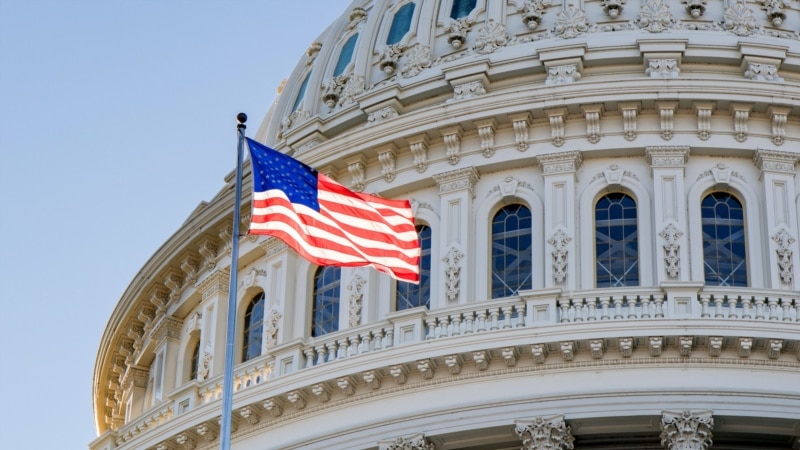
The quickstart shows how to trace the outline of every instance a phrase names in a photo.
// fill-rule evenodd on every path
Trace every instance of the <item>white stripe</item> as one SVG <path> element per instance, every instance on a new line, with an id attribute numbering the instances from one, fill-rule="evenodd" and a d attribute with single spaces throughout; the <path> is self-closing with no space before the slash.
<path id="1" fill-rule="evenodd" d="M 380 210 L 391 211 L 397 218 L 406 220 L 400 220 L 396 223 L 405 223 L 410 222 L 413 217 L 410 208 L 399 208 L 377 202 L 366 201 L 351 197 L 323 190 L 318 191 L 318 198 L 322 201 L 326 201 L 351 207 L 366 211 L 372 211 L 380 214 Z"/>

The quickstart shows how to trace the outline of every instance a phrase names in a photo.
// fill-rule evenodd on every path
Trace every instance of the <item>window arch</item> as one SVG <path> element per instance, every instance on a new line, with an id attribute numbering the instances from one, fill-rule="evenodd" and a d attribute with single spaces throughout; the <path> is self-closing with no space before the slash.
<path id="1" fill-rule="evenodd" d="M 504 207 L 493 216 L 491 232 L 491 267 L 492 273 L 491 298 L 499 298 L 518 295 L 519 291 L 532 288 L 532 216 L 529 208 L 521 204 L 512 204 Z"/>
<path id="2" fill-rule="evenodd" d="M 242 358 L 242 363 L 261 355 L 262 344 L 265 295 L 262 291 L 250 301 L 246 309 L 244 319 L 243 337 Z"/>
<path id="3" fill-rule="evenodd" d="M 426 225 L 417 225 L 416 228 L 421 249 L 420 264 L 420 281 L 418 285 L 411 283 L 400 281 L 397 282 L 396 291 L 396 310 L 398 311 L 423 306 L 430 309 L 430 282 L 431 260 L 431 246 L 432 232 L 430 227 Z"/>
<path id="4" fill-rule="evenodd" d="M 311 76 L 311 71 L 306 76 L 300 87 L 300 88 L 292 108 L 291 112 L 296 112 L 301 104 L 302 104 L 308 84 Z"/>
<path id="5" fill-rule="evenodd" d="M 595 255 L 596 283 L 597 287 L 612 287 L 635 286 L 640 285 L 639 274 L 639 253 L 638 230 L 636 202 L 632 197 L 620 192 L 603 195 L 595 204 Z"/>
<path id="6" fill-rule="evenodd" d="M 199 366 L 200 340 L 198 338 L 193 346 L 191 355 L 190 359 L 190 363 L 189 380 L 191 381 L 196 380 L 198 376 Z"/>
<path id="7" fill-rule="evenodd" d="M 341 269 L 338 267 L 326 266 L 317 268 L 314 277 L 313 283 L 314 288 L 313 293 L 312 327 L 311 332 L 312 337 L 321 336 L 328 333 L 338 331 L 339 313 Z"/>
<path id="8" fill-rule="evenodd" d="M 387 45 L 392 45 L 401 41 L 403 37 L 407 34 L 410 28 L 415 7 L 415 3 L 409 3 L 402 6 L 394 15 L 386 42 Z"/>
<path id="9" fill-rule="evenodd" d="M 450 18 L 457 19 L 468 16 L 476 6 L 477 0 L 454 0 L 452 5 L 450 14 Z"/>
<path id="10" fill-rule="evenodd" d="M 349 38 L 342 47 L 339 57 L 334 70 L 333 76 L 335 77 L 341 75 L 345 70 L 350 63 L 353 57 L 354 52 L 356 43 L 358 38 L 358 34 L 356 33 Z"/>
<path id="11" fill-rule="evenodd" d="M 729 193 L 723 192 L 712 192 L 703 198 L 701 205 L 701 219 L 705 281 L 707 285 L 728 286 L 748 286 L 748 281 L 746 251 L 744 211 L 741 201 Z"/>

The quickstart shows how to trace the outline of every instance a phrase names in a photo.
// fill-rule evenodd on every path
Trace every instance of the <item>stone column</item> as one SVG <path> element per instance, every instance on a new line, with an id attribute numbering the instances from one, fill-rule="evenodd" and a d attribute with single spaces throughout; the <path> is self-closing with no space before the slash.
<path id="1" fill-rule="evenodd" d="M 668 450 L 706 450 L 712 443 L 712 431 L 714 424 L 711 411 L 706 411 L 694 412 L 686 410 L 681 412 L 676 412 L 662 411 L 661 430 L 661 445 Z"/>
<path id="2" fill-rule="evenodd" d="M 564 416 L 541 417 L 541 416 L 528 421 L 519 420 L 515 422 L 515 431 L 522 441 L 523 446 L 522 450 L 570 450 L 574 448 L 574 438 L 571 433 L 571 427 L 565 425 Z"/>
<path id="3" fill-rule="evenodd" d="M 577 289 L 578 269 L 577 240 L 576 217 L 576 173 L 582 162 L 581 152 L 577 151 L 568 151 L 537 156 L 544 178 L 544 236 L 547 242 L 544 269 L 545 274 L 544 283 L 545 288 L 559 287 L 568 290 Z"/>
<path id="4" fill-rule="evenodd" d="M 121 381 L 124 393 L 123 395 L 126 421 L 130 422 L 133 419 L 140 416 L 144 411 L 145 399 L 148 376 L 147 369 L 139 367 L 129 366 L 125 372 Z"/>
<path id="5" fill-rule="evenodd" d="M 690 150 L 689 146 L 655 146 L 646 148 L 646 156 L 652 171 L 654 197 L 653 208 L 653 226 L 657 235 L 655 252 L 656 258 L 656 284 L 667 282 L 686 281 L 690 280 L 688 245 L 688 225 L 686 212 L 685 167 L 688 160 Z"/>
<path id="6" fill-rule="evenodd" d="M 155 327 L 151 335 L 153 341 L 156 342 L 154 352 L 156 357 L 150 368 L 151 371 L 156 370 L 153 374 L 154 380 L 154 399 L 158 401 L 167 400 L 167 394 L 171 392 L 176 386 L 178 376 L 177 369 L 180 352 L 180 334 L 184 323 L 180 320 L 166 315 Z"/>
<path id="7" fill-rule="evenodd" d="M 378 450 L 435 450 L 435 445 L 427 441 L 424 434 L 420 432 L 415 434 L 412 436 L 400 437 L 378 441 Z"/>
<path id="8" fill-rule="evenodd" d="M 798 231 L 796 206 L 793 198 L 796 192 L 795 181 L 797 163 L 800 159 L 796 153 L 759 149 L 754 153 L 754 162 L 761 171 L 761 179 L 764 196 L 762 214 L 766 228 L 761 238 L 767 243 L 769 253 L 767 278 L 765 282 L 767 288 L 793 290 L 800 290 L 800 277 L 793 276 L 797 267 L 800 267 L 800 252 L 798 248 Z M 749 204 L 744 207 L 754 207 Z"/>
<path id="9" fill-rule="evenodd" d="M 442 261 L 432 261 L 432 267 L 440 269 L 440 274 L 431 277 L 432 280 L 439 280 L 439 291 L 445 293 L 442 299 L 431 298 L 431 309 L 441 308 L 449 305 L 462 304 L 474 301 L 474 281 L 465 275 L 472 273 L 475 265 L 473 252 L 474 246 L 475 222 L 473 213 L 474 195 L 474 186 L 480 177 L 478 171 L 473 167 L 464 168 L 432 176 L 438 184 L 441 203 L 441 217 L 440 230 L 433 230 L 439 234 L 439 255 L 442 255 Z"/>

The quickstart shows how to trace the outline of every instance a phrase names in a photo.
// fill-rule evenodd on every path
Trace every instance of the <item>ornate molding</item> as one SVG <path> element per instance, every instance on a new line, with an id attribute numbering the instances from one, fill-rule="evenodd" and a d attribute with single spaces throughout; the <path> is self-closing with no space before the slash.
<path id="1" fill-rule="evenodd" d="M 413 163 L 416 168 L 417 172 L 422 173 L 427 169 L 428 165 L 427 159 L 429 140 L 427 136 L 423 134 L 408 139 L 409 145 L 409 149 L 413 157 Z"/>
<path id="2" fill-rule="evenodd" d="M 558 36 L 562 38 L 574 38 L 580 36 L 590 28 L 584 11 L 570 4 L 557 13 L 555 24 L 553 32 Z"/>
<path id="3" fill-rule="evenodd" d="M 564 137 L 565 135 L 565 124 L 567 113 L 566 108 L 557 108 L 544 111 L 549 119 L 551 130 L 551 138 L 554 146 L 559 147 L 563 145 L 565 141 Z"/>
<path id="4" fill-rule="evenodd" d="M 463 100 L 485 95 L 487 92 L 486 88 L 480 80 L 475 80 L 453 86 L 454 92 L 453 100 Z"/>
<path id="5" fill-rule="evenodd" d="M 661 428 L 661 445 L 668 450 L 705 450 L 712 444 L 712 432 L 714 424 L 711 411 L 692 412 L 687 410 L 680 412 L 676 412 L 662 411 Z"/>
<path id="6" fill-rule="evenodd" d="M 580 80 L 582 68 L 576 63 L 572 64 L 552 65 L 547 67 L 547 77 L 545 81 L 545 86 L 568 84 Z"/>
<path id="7" fill-rule="evenodd" d="M 734 121 L 734 137 L 739 142 L 743 142 L 747 140 L 749 115 L 752 108 L 752 105 L 733 103 L 731 105 L 731 111 Z"/>
<path id="8" fill-rule="evenodd" d="M 553 259 L 553 276 L 554 280 L 558 285 L 565 281 L 567 274 L 567 267 L 568 245 L 571 239 L 561 227 L 546 241 L 555 249 L 551 252 Z"/>
<path id="9" fill-rule="evenodd" d="M 668 5 L 662 0 L 648 0 L 641 5 L 640 13 L 637 22 L 641 28 L 652 33 L 657 33 L 662 32 L 670 28 L 674 22 Z"/>
<path id="10" fill-rule="evenodd" d="M 346 288 L 352 293 L 349 296 L 349 326 L 353 328 L 361 324 L 361 314 L 363 295 L 364 295 L 363 288 L 367 281 L 358 274 L 355 274 Z"/>
<path id="11" fill-rule="evenodd" d="M 392 144 L 378 151 L 378 160 L 381 165 L 382 175 L 384 179 L 387 183 L 391 183 L 396 178 L 396 147 Z"/>
<path id="12" fill-rule="evenodd" d="M 671 140 L 673 136 L 674 124 L 674 113 L 678 106 L 678 102 L 672 101 L 662 101 L 660 102 L 656 102 L 656 107 L 659 113 L 661 136 L 663 140 Z"/>
<path id="13" fill-rule="evenodd" d="M 637 118 L 640 107 L 640 103 L 621 103 L 617 106 L 622 115 L 624 136 L 626 140 L 631 141 L 635 140 L 637 136 Z"/>
<path id="14" fill-rule="evenodd" d="M 371 112 L 368 116 L 366 125 L 367 127 L 375 125 L 390 120 L 399 116 L 399 112 L 392 106 L 386 106 L 378 110 Z"/>
<path id="15" fill-rule="evenodd" d="M 402 78 L 409 78 L 415 76 L 424 70 L 430 67 L 432 63 L 431 50 L 429 46 L 418 44 L 416 44 L 405 51 L 403 58 L 403 67 L 401 71 Z"/>
<path id="16" fill-rule="evenodd" d="M 645 73 L 652 78 L 678 78 L 680 72 L 679 63 L 677 58 L 647 58 L 647 66 Z"/>
<path id="17" fill-rule="evenodd" d="M 738 36 L 749 36 L 759 31 L 760 27 L 758 26 L 752 10 L 747 7 L 744 0 L 737 0 L 732 5 L 725 9 L 722 24 L 724 29 Z"/>
<path id="18" fill-rule="evenodd" d="M 495 119 L 485 119 L 487 120 L 482 120 L 475 123 L 476 124 L 480 141 L 481 150 L 485 158 L 489 158 L 493 156 L 495 152 L 494 145 L 495 130 L 497 125 Z"/>
<path id="19" fill-rule="evenodd" d="M 585 116 L 587 131 L 587 138 L 590 143 L 595 144 L 601 139 L 600 130 L 600 120 L 603 109 L 603 104 L 594 104 L 592 105 L 583 105 L 581 108 Z"/>
<path id="20" fill-rule="evenodd" d="M 528 112 L 517 114 L 510 114 L 509 118 L 512 122 L 515 138 L 515 142 L 517 149 L 521 152 L 526 151 L 530 146 L 528 142 L 528 131 L 533 119 L 531 114 Z"/>
<path id="21" fill-rule="evenodd" d="M 521 13 L 522 22 L 529 30 L 533 30 L 541 24 L 542 18 L 547 7 L 551 5 L 550 0 L 525 0 L 521 7 L 517 11 Z"/>
<path id="22" fill-rule="evenodd" d="M 487 54 L 492 53 L 498 49 L 507 45 L 510 40 L 506 28 L 505 24 L 496 22 L 495 20 L 490 18 L 478 31 L 475 46 L 476 53 L 481 54 Z"/>
<path id="23" fill-rule="evenodd" d="M 663 245 L 666 268 L 667 275 L 671 278 L 677 278 L 679 274 L 679 253 L 680 247 L 678 242 L 683 233 L 675 227 L 673 223 L 669 223 L 659 234 L 665 241 Z"/>
<path id="24" fill-rule="evenodd" d="M 790 113 L 791 109 L 787 107 L 777 106 L 772 105 L 768 108 L 767 112 L 770 118 L 772 133 L 772 137 L 771 139 L 773 143 L 778 146 L 783 145 L 785 138 L 785 128 L 789 113 Z"/>
<path id="25" fill-rule="evenodd" d="M 743 75 L 746 79 L 756 81 L 763 81 L 780 82 L 784 81 L 783 78 L 778 75 L 778 66 L 775 64 L 764 63 L 748 62 Z"/>
<path id="26" fill-rule="evenodd" d="M 795 167 L 800 160 L 800 153 L 762 149 L 756 149 L 753 158 L 754 163 L 760 170 L 768 172 L 776 172 L 794 176 L 796 173 Z"/>
<path id="27" fill-rule="evenodd" d="M 155 341 L 159 345 L 166 339 L 180 340 L 180 333 L 183 325 L 183 321 L 169 316 L 165 316 L 155 325 L 150 335 L 151 340 Z"/>
<path id="28" fill-rule="evenodd" d="M 711 118 L 714 108 L 714 104 L 710 102 L 698 102 L 694 104 L 696 112 L 698 134 L 698 138 L 705 141 L 709 139 L 711 132 Z"/>
<path id="29" fill-rule="evenodd" d="M 465 255 L 455 247 L 453 245 L 448 251 L 446 255 L 442 260 L 445 264 L 446 295 L 449 302 L 454 302 L 458 300 L 459 295 L 460 273 L 461 267 L 460 262 Z"/>
<path id="30" fill-rule="evenodd" d="M 792 257 L 793 255 L 792 244 L 797 240 L 789 234 L 786 229 L 782 228 L 770 238 L 776 243 L 777 262 L 782 283 L 791 284 L 793 280 L 793 268 Z"/>
<path id="31" fill-rule="evenodd" d="M 362 155 L 358 155 L 347 160 L 347 168 L 352 180 L 351 187 L 354 192 L 362 192 L 366 186 L 366 158 Z"/>

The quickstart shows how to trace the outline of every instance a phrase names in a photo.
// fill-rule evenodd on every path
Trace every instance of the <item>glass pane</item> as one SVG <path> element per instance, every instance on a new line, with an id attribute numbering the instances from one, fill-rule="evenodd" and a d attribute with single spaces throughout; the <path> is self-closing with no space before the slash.
<path id="1" fill-rule="evenodd" d="M 294 104 L 292 108 L 292 112 L 296 111 L 301 103 L 304 97 L 311 74 L 310 71 L 306 76 L 301 86 L 298 94 Z"/>
<path id="2" fill-rule="evenodd" d="M 314 337 L 323 335 L 331 332 L 338 331 L 339 303 L 341 271 L 339 267 L 326 266 L 318 268 L 315 274 L 314 281 L 314 302 L 312 316 L 312 328 L 311 333 Z"/>
<path id="3" fill-rule="evenodd" d="M 392 45 L 401 41 L 410 28 L 415 6 L 415 3 L 409 3 L 400 8 L 394 16 L 386 43 L 388 45 Z"/>
<path id="4" fill-rule="evenodd" d="M 633 198 L 623 193 L 612 193 L 602 197 L 596 204 L 595 211 L 595 247 L 596 279 L 597 287 L 639 286 L 638 259 L 638 233 L 636 204 Z"/>
<path id="5" fill-rule="evenodd" d="M 732 286 L 747 286 L 746 252 L 743 208 L 741 202 L 729 193 L 715 192 L 705 197 L 701 203 L 701 227 L 703 235 L 703 246 L 705 281 L 707 285 Z"/>
<path id="6" fill-rule="evenodd" d="M 505 206 L 494 217 L 492 225 L 491 258 L 492 283 L 491 290 L 492 299 L 518 295 L 520 290 L 532 288 L 532 218 L 530 209 L 520 204 Z"/>
<path id="7" fill-rule="evenodd" d="M 342 49 L 333 74 L 334 77 L 342 74 L 352 59 L 356 42 L 358 37 L 358 33 L 349 38 L 342 48 Z"/>
<path id="8" fill-rule="evenodd" d="M 475 8 L 477 0 L 454 0 L 450 16 L 452 19 L 456 19 L 468 16 L 473 9 Z"/>
<path id="9" fill-rule="evenodd" d="M 432 232 L 431 228 L 425 225 L 418 225 L 416 228 L 418 234 L 421 249 L 420 266 L 420 283 L 417 285 L 410 283 L 398 281 L 396 287 L 396 311 L 422 306 L 430 309 L 430 281 L 431 259 L 431 240 Z"/>
<path id="10" fill-rule="evenodd" d="M 243 333 L 243 362 L 251 359 L 260 356 L 263 330 L 264 304 L 265 298 L 264 293 L 260 293 L 249 303 L 245 313 Z"/>

